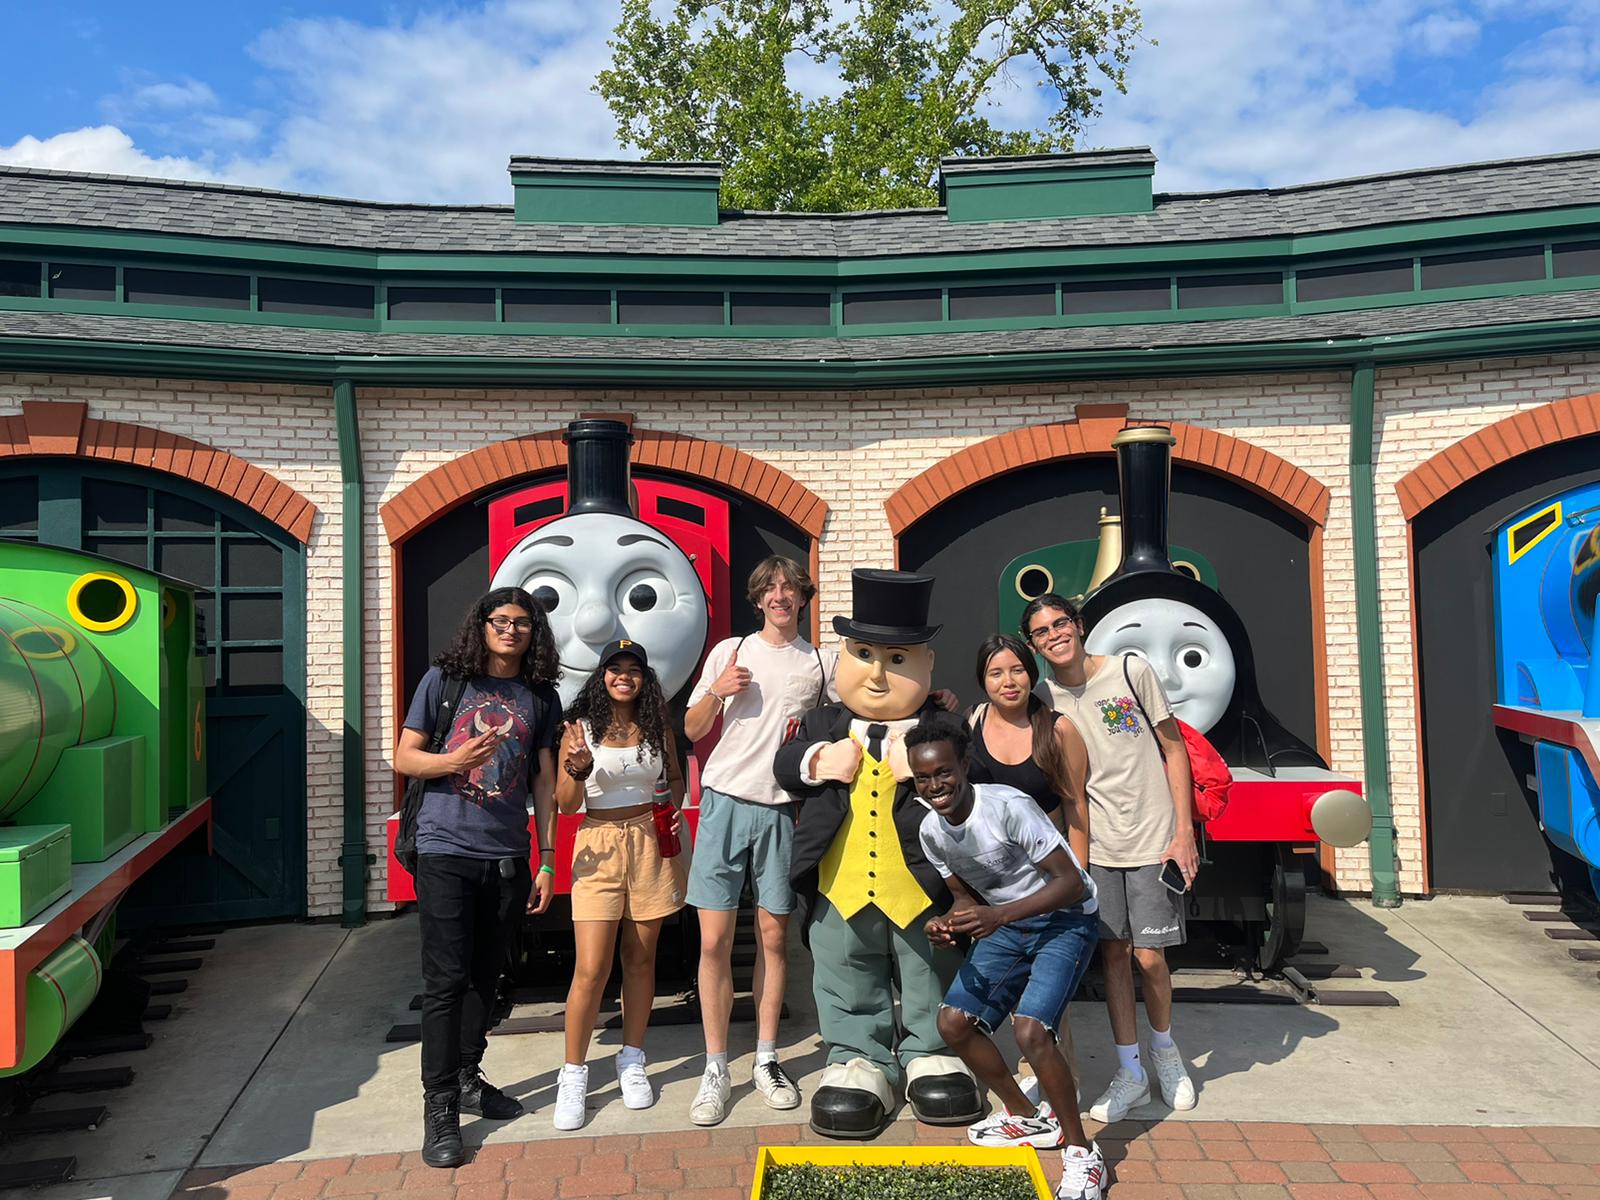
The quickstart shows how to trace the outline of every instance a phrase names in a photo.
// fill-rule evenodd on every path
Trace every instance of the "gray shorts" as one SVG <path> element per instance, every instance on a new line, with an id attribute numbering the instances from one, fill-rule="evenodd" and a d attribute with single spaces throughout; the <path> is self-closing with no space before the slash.
<path id="1" fill-rule="evenodd" d="M 1163 863 L 1127 868 L 1090 865 L 1090 875 L 1096 886 L 1101 940 L 1131 941 L 1134 947 L 1161 948 L 1185 944 L 1186 936 L 1182 897 L 1170 892 L 1160 880 Z"/>
<path id="2" fill-rule="evenodd" d="M 795 818 L 795 804 L 763 805 L 702 787 L 699 820 L 685 901 L 698 909 L 726 911 L 737 910 L 748 878 L 757 906 L 774 915 L 788 915 L 796 905 L 790 878 Z"/>

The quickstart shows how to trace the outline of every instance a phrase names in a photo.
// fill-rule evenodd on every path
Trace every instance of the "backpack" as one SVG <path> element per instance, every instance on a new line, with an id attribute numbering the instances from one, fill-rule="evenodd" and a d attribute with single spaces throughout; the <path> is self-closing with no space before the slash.
<path id="1" fill-rule="evenodd" d="M 1231 771 L 1219 753 L 1200 731 L 1175 716 L 1189 759 L 1193 784 L 1192 817 L 1198 823 L 1210 822 L 1221 816 L 1226 808 L 1233 779 Z M 1124 676 L 1130 691 L 1154 737 L 1154 726 L 1131 679 L 1127 660 L 1133 655 L 1123 655 Z M 1157 740 L 1158 752 L 1161 743 Z"/>
<path id="2" fill-rule="evenodd" d="M 415 875 L 417 867 L 416 833 L 419 815 L 426 789 L 427 780 L 414 778 L 408 779 L 393 851 L 395 859 L 408 874 Z M 434 728 L 426 749 L 428 753 L 436 754 L 441 752 L 449 735 L 455 712 L 466 687 L 466 679 L 445 675 L 442 681 L 440 698 Z"/>

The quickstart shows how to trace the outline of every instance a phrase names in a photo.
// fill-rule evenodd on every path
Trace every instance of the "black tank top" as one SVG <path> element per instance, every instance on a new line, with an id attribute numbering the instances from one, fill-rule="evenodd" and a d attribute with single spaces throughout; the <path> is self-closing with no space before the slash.
<path id="1" fill-rule="evenodd" d="M 987 748 L 983 734 L 983 728 L 990 706 L 985 704 L 973 729 L 973 741 L 972 758 L 969 770 L 969 780 L 974 783 L 999 784 L 1010 786 L 1029 795 L 1046 814 L 1061 806 L 1061 798 L 1054 790 L 1042 768 L 1031 756 L 1017 765 L 1000 763 Z"/>

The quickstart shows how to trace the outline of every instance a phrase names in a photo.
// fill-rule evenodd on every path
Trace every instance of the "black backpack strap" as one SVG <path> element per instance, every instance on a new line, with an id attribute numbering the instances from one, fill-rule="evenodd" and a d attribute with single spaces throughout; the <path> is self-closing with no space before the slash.
<path id="1" fill-rule="evenodd" d="M 446 675 L 443 679 L 439 704 L 434 727 L 427 749 L 429 753 L 439 753 L 443 748 L 449 736 L 456 710 L 464 693 L 467 680 L 463 678 Z"/>
<path id="2" fill-rule="evenodd" d="M 1161 750 L 1160 739 L 1156 737 L 1155 728 L 1132 680 L 1128 661 L 1135 656 L 1130 653 L 1122 655 L 1122 663 L 1124 676 L 1131 695 L 1144 719 L 1146 727 L 1154 740 L 1158 750 L 1165 759 L 1165 754 Z"/>

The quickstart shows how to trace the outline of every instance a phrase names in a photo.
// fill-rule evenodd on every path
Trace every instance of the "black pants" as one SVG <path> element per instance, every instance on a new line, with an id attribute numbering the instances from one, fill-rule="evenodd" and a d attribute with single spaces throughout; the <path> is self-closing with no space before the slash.
<path id="1" fill-rule="evenodd" d="M 532 885 L 527 858 L 518 859 L 512 879 L 501 879 L 498 860 L 484 860 L 452 855 L 420 854 L 415 878 L 421 924 L 422 1005 L 421 1012 L 421 1073 L 424 1092 L 457 1089 L 459 1068 L 479 1065 L 484 1054 L 498 979 L 506 959 L 510 940 L 523 916 Z"/>

